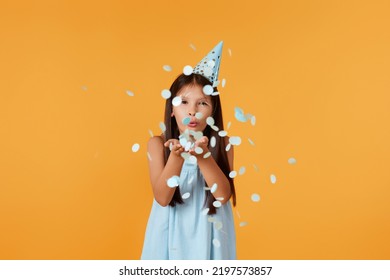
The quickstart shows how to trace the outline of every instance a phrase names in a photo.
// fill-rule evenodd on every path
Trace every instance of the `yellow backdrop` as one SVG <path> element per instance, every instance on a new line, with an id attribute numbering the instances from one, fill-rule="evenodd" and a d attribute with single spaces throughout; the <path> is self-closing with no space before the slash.
<path id="1" fill-rule="evenodd" d="M 390 175 L 389 170 L 390 144 L 390 70 L 389 1 L 130 1 L 75 1 L 2 1 L 0 12 L 0 219 L 0 259 L 138 259 L 141 252 L 144 232 L 152 201 L 152 194 L 148 176 L 146 149 L 149 131 L 159 135 L 164 108 L 161 90 L 168 87 L 186 64 L 194 65 L 221 40 L 225 41 L 219 78 L 226 78 L 226 87 L 220 87 L 225 123 L 232 122 L 228 134 L 241 136 L 243 143 L 235 149 L 235 169 L 245 166 L 247 171 L 235 179 L 239 203 L 234 210 L 238 259 L 390 259 Z M 238 122 L 233 115 L 236 106 L 256 116 L 256 124 Z M 253 193 L 260 194 L 260 202 L 250 200 Z M 140 151 L 132 152 L 132 145 L 140 143 Z M 171 65 L 173 72 L 165 72 L 162 65 Z M 272 174 L 277 178 L 274 185 L 269 178 Z M 295 165 L 288 162 L 289 158 L 296 158 Z"/>

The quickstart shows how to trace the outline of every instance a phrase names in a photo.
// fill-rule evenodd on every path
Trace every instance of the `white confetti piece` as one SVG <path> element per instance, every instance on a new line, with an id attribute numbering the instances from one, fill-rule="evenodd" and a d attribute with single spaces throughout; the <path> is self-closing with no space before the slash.
<path id="1" fill-rule="evenodd" d="M 189 117 L 185 117 L 182 121 L 182 122 L 184 125 L 188 125 L 191 121 L 191 118 Z"/>
<path id="2" fill-rule="evenodd" d="M 216 200 L 221 201 L 225 200 L 224 199 L 224 197 L 217 197 Z"/>
<path id="3" fill-rule="evenodd" d="M 254 202 L 259 202 L 260 200 L 260 196 L 256 193 L 255 193 L 251 195 L 251 200 Z"/>
<path id="4" fill-rule="evenodd" d="M 149 152 L 147 152 L 147 156 L 150 162 L 151 160 L 152 162 L 152 158 Z"/>
<path id="5" fill-rule="evenodd" d="M 213 206 L 217 208 L 221 207 L 222 205 L 223 204 L 219 201 L 217 200 L 213 202 Z"/>
<path id="6" fill-rule="evenodd" d="M 188 159 L 188 162 L 192 164 L 196 164 L 197 162 L 197 158 L 195 156 L 191 155 Z"/>
<path id="7" fill-rule="evenodd" d="M 202 215 L 207 215 L 209 211 L 209 208 L 206 208 L 202 210 Z"/>
<path id="8" fill-rule="evenodd" d="M 232 145 L 230 143 L 226 146 L 225 151 L 228 152 L 230 150 Z"/>
<path id="9" fill-rule="evenodd" d="M 188 192 L 187 192 L 183 194 L 182 197 L 184 199 L 188 199 L 190 197 L 190 193 Z"/>
<path id="10" fill-rule="evenodd" d="M 210 143 L 211 147 L 215 147 L 216 145 L 216 139 L 213 135 L 210 140 Z"/>
<path id="11" fill-rule="evenodd" d="M 189 46 L 195 51 L 196 51 L 196 49 L 195 44 L 194 46 L 191 42 Z"/>
<path id="12" fill-rule="evenodd" d="M 214 247 L 219 248 L 221 245 L 219 240 L 214 238 L 213 241 L 213 243 Z"/>
<path id="13" fill-rule="evenodd" d="M 215 222 L 215 218 L 213 217 L 208 217 L 208 220 L 207 218 L 208 222 L 213 223 Z"/>
<path id="14" fill-rule="evenodd" d="M 183 74 L 187 76 L 191 75 L 193 73 L 193 69 L 192 66 L 188 65 L 184 67 L 183 70 Z"/>
<path id="15" fill-rule="evenodd" d="M 214 91 L 212 86 L 210 85 L 205 85 L 203 88 L 203 93 L 206 95 L 211 95 L 213 92 Z"/>
<path id="16" fill-rule="evenodd" d="M 177 96 L 173 98 L 172 103 L 173 106 L 179 106 L 182 102 L 182 98 L 179 96 Z"/>
<path id="17" fill-rule="evenodd" d="M 212 192 L 210 193 L 214 193 L 217 189 L 218 187 L 217 183 L 214 183 L 212 186 L 210 191 Z"/>
<path id="18" fill-rule="evenodd" d="M 212 152 L 208 152 L 204 154 L 206 155 L 203 156 L 203 158 L 207 158 L 210 157 L 211 153 Z"/>
<path id="19" fill-rule="evenodd" d="M 196 147 L 195 149 L 195 153 L 198 154 L 202 154 L 203 153 L 203 149 L 200 147 Z"/>
<path id="20" fill-rule="evenodd" d="M 244 174 L 246 170 L 245 166 L 242 166 L 239 170 L 239 175 L 243 175 Z"/>
<path id="21" fill-rule="evenodd" d="M 198 119 L 202 119 L 203 118 L 203 114 L 201 112 L 197 112 L 195 115 L 195 118 Z"/>
<path id="22" fill-rule="evenodd" d="M 132 97 L 133 95 L 134 97 L 134 93 L 132 91 L 128 90 L 126 90 L 127 95 Z"/>
<path id="23" fill-rule="evenodd" d="M 240 222 L 239 226 L 242 227 L 249 225 L 248 224 L 248 222 Z"/>
<path id="24" fill-rule="evenodd" d="M 242 109 L 238 107 L 235 107 L 235 117 L 238 121 L 242 122 L 246 122 L 247 120 L 247 118 L 246 118 Z"/>
<path id="25" fill-rule="evenodd" d="M 219 92 L 217 91 L 214 92 L 210 95 L 214 96 L 219 95 Z"/>
<path id="26" fill-rule="evenodd" d="M 223 131 L 219 131 L 218 134 L 220 137 L 224 137 L 227 136 L 227 131 L 221 130 Z"/>
<path id="27" fill-rule="evenodd" d="M 218 230 L 222 229 L 223 227 L 223 226 L 222 222 L 218 221 L 214 223 L 215 229 Z"/>
<path id="28" fill-rule="evenodd" d="M 232 123 L 231 122 L 230 120 L 227 125 L 227 129 L 230 129 Z"/>
<path id="29" fill-rule="evenodd" d="M 274 184 L 276 183 L 276 176 L 273 174 L 271 174 L 270 177 L 271 183 Z"/>
<path id="30" fill-rule="evenodd" d="M 238 210 L 236 209 L 237 216 L 238 216 L 240 220 L 241 217 Z"/>
<path id="31" fill-rule="evenodd" d="M 254 126 L 256 122 L 256 118 L 257 117 L 253 116 L 251 118 L 251 124 Z"/>
<path id="32" fill-rule="evenodd" d="M 159 126 L 162 132 L 164 133 L 166 131 L 166 127 L 165 124 L 166 123 L 160 122 Z"/>
<path id="33" fill-rule="evenodd" d="M 252 141 L 249 137 L 248 139 L 249 143 L 253 146 L 255 146 L 255 143 L 253 141 L 253 139 Z"/>
<path id="34" fill-rule="evenodd" d="M 169 65 L 164 65 L 163 67 L 163 71 L 164 70 L 168 72 L 172 71 L 172 67 Z"/>
<path id="35" fill-rule="evenodd" d="M 230 172 L 229 175 L 230 178 L 235 178 L 237 176 L 237 172 L 233 170 L 233 171 Z"/>
<path id="36" fill-rule="evenodd" d="M 296 159 L 292 157 L 288 159 L 288 163 L 292 165 L 292 164 L 296 164 Z"/>
<path id="37" fill-rule="evenodd" d="M 241 143 L 241 138 L 238 136 L 231 136 L 229 139 L 229 143 L 233 145 L 240 145 Z"/>
<path id="38" fill-rule="evenodd" d="M 163 89 L 161 93 L 161 96 L 165 99 L 169 99 L 171 97 L 171 93 L 170 90 L 167 89 Z"/>
<path id="39" fill-rule="evenodd" d="M 150 130 L 148 130 L 150 137 L 154 137 L 154 135 L 152 131 L 153 130 L 148 129 Z"/>
<path id="40" fill-rule="evenodd" d="M 215 122 L 215 121 L 213 117 L 209 117 L 206 119 L 206 123 L 210 126 L 213 126 Z"/>
<path id="41" fill-rule="evenodd" d="M 219 128 L 217 126 L 213 125 L 211 127 L 214 131 L 218 132 L 219 130 Z"/>
<path id="42" fill-rule="evenodd" d="M 138 151 L 140 147 L 141 146 L 137 143 L 135 143 L 134 145 L 133 143 L 132 150 L 135 154 L 136 151 L 137 153 Z"/>
<path id="43" fill-rule="evenodd" d="M 222 79 L 222 87 L 224 88 L 226 84 L 226 79 L 224 79 L 226 78 Z"/>
<path id="44" fill-rule="evenodd" d="M 180 177 L 175 175 L 176 176 L 173 176 L 167 180 L 167 183 L 168 187 L 173 188 L 177 187 L 178 186 L 179 186 Z"/>

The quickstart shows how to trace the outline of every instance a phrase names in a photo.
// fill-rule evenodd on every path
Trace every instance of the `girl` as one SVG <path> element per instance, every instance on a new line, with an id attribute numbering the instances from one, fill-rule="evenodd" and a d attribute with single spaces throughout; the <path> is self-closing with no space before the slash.
<path id="1" fill-rule="evenodd" d="M 171 97 L 166 101 L 165 114 L 166 131 L 160 136 L 151 137 L 148 144 L 150 177 L 154 197 L 153 204 L 146 231 L 141 259 L 236 259 L 235 233 L 230 198 L 232 197 L 235 206 L 235 192 L 233 180 L 228 175 L 233 169 L 233 149 L 226 151 L 225 147 L 228 143 L 228 138 L 219 136 L 217 130 L 223 130 L 222 110 L 219 95 L 205 95 L 204 90 L 205 86 L 213 86 L 213 81 L 217 79 L 219 63 L 211 67 L 214 72 L 202 68 L 203 60 L 208 59 L 211 54 L 219 61 L 222 42 L 206 56 L 190 75 L 180 74 L 170 87 Z M 177 177 L 178 182 L 172 184 Z M 215 86 L 213 92 L 218 92 Z M 215 51 L 218 46 L 220 51 Z M 206 75 L 204 70 L 211 75 Z"/>

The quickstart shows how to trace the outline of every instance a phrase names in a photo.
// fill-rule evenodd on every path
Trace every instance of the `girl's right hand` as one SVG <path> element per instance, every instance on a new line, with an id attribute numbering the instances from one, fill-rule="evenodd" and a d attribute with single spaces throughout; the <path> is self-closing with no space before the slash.
<path id="1" fill-rule="evenodd" d="M 180 157 L 182 155 L 180 154 L 184 152 L 184 149 L 180 143 L 179 140 L 175 139 L 170 139 L 164 143 L 164 146 L 171 149 L 171 154 L 173 154 Z"/>

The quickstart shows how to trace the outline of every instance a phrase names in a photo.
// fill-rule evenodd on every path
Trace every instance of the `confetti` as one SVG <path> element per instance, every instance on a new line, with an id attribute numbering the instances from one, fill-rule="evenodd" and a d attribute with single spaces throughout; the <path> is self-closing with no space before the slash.
<path id="1" fill-rule="evenodd" d="M 166 125 L 162 122 L 160 122 L 159 126 L 162 132 L 164 133 L 166 130 Z"/>
<path id="2" fill-rule="evenodd" d="M 148 129 L 150 130 L 148 130 L 150 137 L 154 137 L 154 135 L 152 131 L 153 130 Z"/>
<path id="3" fill-rule="evenodd" d="M 198 119 L 202 119 L 203 115 L 201 112 L 197 112 L 195 115 L 195 118 Z"/>
<path id="4" fill-rule="evenodd" d="M 257 193 L 253 193 L 255 194 L 252 194 L 251 199 L 253 202 L 259 202 L 260 201 L 260 197 Z"/>
<path id="5" fill-rule="evenodd" d="M 225 151 L 228 152 L 230 150 L 232 145 L 230 143 L 226 146 Z"/>
<path id="6" fill-rule="evenodd" d="M 167 89 L 163 89 L 161 93 L 161 96 L 165 99 L 169 99 L 171 97 L 171 93 L 170 90 Z"/>
<path id="7" fill-rule="evenodd" d="M 163 68 L 164 70 L 168 72 L 172 71 L 172 67 L 168 65 L 164 65 Z"/>
<path id="8" fill-rule="evenodd" d="M 246 226 L 247 224 L 248 226 L 248 222 L 240 222 L 239 226 L 242 227 Z"/>
<path id="9" fill-rule="evenodd" d="M 168 187 L 173 188 L 177 187 L 178 185 L 179 187 L 179 183 L 180 177 L 175 175 L 175 176 L 172 177 L 167 180 L 167 183 Z"/>
<path id="10" fill-rule="evenodd" d="M 203 153 L 203 149 L 200 147 L 196 147 L 195 149 L 195 153 L 198 154 L 202 154 Z"/>
<path id="11" fill-rule="evenodd" d="M 209 208 L 206 208 L 202 210 L 202 215 L 207 215 L 208 211 L 209 213 Z"/>
<path id="12" fill-rule="evenodd" d="M 217 91 L 214 92 L 210 95 L 214 96 L 219 95 L 219 92 Z"/>
<path id="13" fill-rule="evenodd" d="M 208 222 L 212 223 L 215 222 L 215 218 L 213 217 L 208 217 L 207 221 L 208 219 Z"/>
<path id="14" fill-rule="evenodd" d="M 188 162 L 192 164 L 196 164 L 197 162 L 197 158 L 196 157 L 191 155 L 188 159 Z"/>
<path id="15" fill-rule="evenodd" d="M 184 125 L 188 125 L 191 121 L 191 118 L 189 117 L 187 117 L 183 119 L 182 122 Z"/>
<path id="16" fill-rule="evenodd" d="M 219 130 L 219 128 L 217 126 L 213 125 L 211 127 L 214 131 L 218 132 Z"/>
<path id="17" fill-rule="evenodd" d="M 230 129 L 231 125 L 231 121 L 229 121 L 227 125 L 227 129 Z"/>
<path id="18" fill-rule="evenodd" d="M 181 155 L 182 158 L 186 160 L 188 160 L 190 156 L 188 153 L 184 152 L 182 152 Z"/>
<path id="19" fill-rule="evenodd" d="M 274 184 L 276 183 L 276 176 L 273 174 L 271 174 L 270 177 L 271 183 Z"/>
<path id="20" fill-rule="evenodd" d="M 253 146 L 255 146 L 255 144 L 249 137 L 248 139 L 249 143 Z"/>
<path id="21" fill-rule="evenodd" d="M 190 197 L 190 193 L 188 192 L 187 192 L 183 194 L 182 197 L 184 199 L 188 199 Z"/>
<path id="22" fill-rule="evenodd" d="M 238 136 L 231 136 L 229 139 L 229 143 L 233 145 L 237 145 L 237 146 L 241 144 L 241 138 Z"/>
<path id="23" fill-rule="evenodd" d="M 224 199 L 224 197 L 217 197 L 216 200 L 223 201 Z"/>
<path id="24" fill-rule="evenodd" d="M 147 152 L 147 156 L 150 162 L 151 160 L 152 162 L 152 158 L 149 152 Z"/>
<path id="25" fill-rule="evenodd" d="M 238 107 L 235 107 L 235 117 L 238 121 L 242 122 L 246 122 L 247 120 L 242 109 Z"/>
<path id="26" fill-rule="evenodd" d="M 214 223 L 215 228 L 218 230 L 222 229 L 223 225 L 222 222 L 218 221 Z"/>
<path id="27" fill-rule="evenodd" d="M 226 79 L 224 79 L 226 78 L 222 79 L 222 87 L 224 88 L 226 84 Z"/>
<path id="28" fill-rule="evenodd" d="M 219 248 L 221 245 L 219 240 L 214 238 L 213 241 L 213 245 L 217 248 Z"/>
<path id="29" fill-rule="evenodd" d="M 243 175 L 244 174 L 246 170 L 245 166 L 242 166 L 239 170 L 239 175 Z"/>
<path id="30" fill-rule="evenodd" d="M 196 48 L 191 42 L 189 46 L 195 51 L 196 51 Z"/>
<path id="31" fill-rule="evenodd" d="M 134 93 L 132 91 L 128 90 L 126 90 L 127 95 L 132 97 L 133 95 L 134 97 Z"/>
<path id="32" fill-rule="evenodd" d="M 254 126 L 256 122 L 256 118 L 257 117 L 253 116 L 251 118 L 251 124 Z"/>
<path id="33" fill-rule="evenodd" d="M 217 208 L 221 207 L 222 205 L 222 203 L 221 202 L 216 200 L 216 201 L 213 202 L 213 206 Z"/>
<path id="34" fill-rule="evenodd" d="M 210 143 L 211 147 L 215 147 L 216 145 L 216 140 L 215 136 L 212 136 L 210 140 Z"/>
<path id="35" fill-rule="evenodd" d="M 214 193 L 217 189 L 218 185 L 215 183 L 214 183 L 211 188 L 211 193 Z"/>
<path id="36" fill-rule="evenodd" d="M 139 152 L 138 151 L 140 147 L 141 146 L 137 143 L 136 143 L 132 146 L 132 150 L 135 154 L 135 152 Z"/>
<path id="37" fill-rule="evenodd" d="M 173 106 L 179 106 L 182 102 L 182 100 L 180 96 L 177 96 L 173 98 L 172 103 Z"/>
<path id="38" fill-rule="evenodd" d="M 223 131 L 219 131 L 218 134 L 220 137 L 223 137 L 227 136 L 227 132 L 222 130 Z"/>
<path id="39" fill-rule="evenodd" d="M 296 164 L 296 159 L 292 157 L 288 159 L 288 163 L 292 165 L 292 164 Z"/>
<path id="40" fill-rule="evenodd" d="M 230 172 L 229 175 L 230 178 L 233 178 L 237 176 L 237 172 L 233 170 L 233 171 Z"/>
<path id="41" fill-rule="evenodd" d="M 211 153 L 212 152 L 207 152 L 203 157 L 203 158 L 207 158 L 210 157 Z"/>
<path id="42" fill-rule="evenodd" d="M 192 74 L 193 73 L 193 69 L 192 66 L 188 65 L 184 67 L 183 70 L 184 75 L 188 76 Z"/>
<path id="43" fill-rule="evenodd" d="M 209 117 L 206 119 L 206 123 L 211 126 L 213 126 L 215 122 L 214 118 L 213 117 Z"/>
<path id="44" fill-rule="evenodd" d="M 203 88 L 203 93 L 206 95 L 211 95 L 213 92 L 213 87 L 210 85 L 205 85 Z"/>

